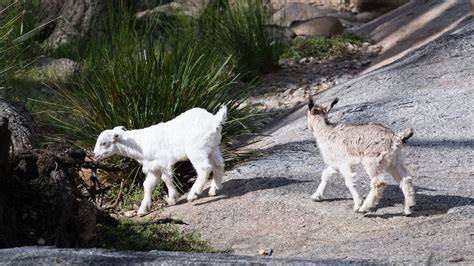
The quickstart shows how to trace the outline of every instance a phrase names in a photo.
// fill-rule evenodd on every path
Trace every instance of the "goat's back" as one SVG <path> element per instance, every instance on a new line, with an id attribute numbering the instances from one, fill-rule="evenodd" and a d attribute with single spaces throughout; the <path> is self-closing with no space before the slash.
<path id="1" fill-rule="evenodd" d="M 206 110 L 201 108 L 193 108 L 181 114 L 175 118 L 163 124 L 169 125 L 169 128 L 176 129 L 182 129 L 186 131 L 184 135 L 191 136 L 203 136 L 216 131 L 217 129 L 221 127 L 221 122 L 217 117 Z"/>
<path id="2" fill-rule="evenodd" d="M 393 145 L 395 134 L 391 129 L 379 124 L 349 125 L 341 124 L 331 128 L 323 138 L 318 140 L 318 144 L 324 157 L 330 161 L 334 161 L 344 159 L 340 156 L 352 158 L 357 161 L 365 157 L 378 157 L 383 154 L 390 153 L 397 148 Z"/>
<path id="3" fill-rule="evenodd" d="M 222 126 L 219 119 L 216 116 L 201 108 L 193 108 L 181 114 L 175 118 L 169 121 L 155 125 L 150 128 L 153 133 L 153 138 L 160 139 L 161 145 L 165 145 L 171 147 L 177 151 L 184 152 L 185 147 L 203 147 L 205 146 L 214 147 L 220 144 L 221 138 L 221 132 Z"/>

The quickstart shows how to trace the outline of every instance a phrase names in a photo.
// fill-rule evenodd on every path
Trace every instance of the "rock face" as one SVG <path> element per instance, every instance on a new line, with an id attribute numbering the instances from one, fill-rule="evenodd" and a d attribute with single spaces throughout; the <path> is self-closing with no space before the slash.
<path id="1" fill-rule="evenodd" d="M 384 0 L 354 0 L 356 1 L 352 1 L 354 7 L 352 11 L 357 13 L 368 12 L 375 12 L 379 13 L 380 12 L 385 13 L 398 7 L 410 1 L 408 0 L 392 0 L 388 1 Z"/>
<path id="2" fill-rule="evenodd" d="M 290 3 L 285 5 L 272 16 L 272 23 L 283 26 L 290 26 L 293 21 L 302 20 L 314 19 L 312 18 L 328 15 L 326 14 L 336 12 L 333 10 L 323 9 L 319 7 L 313 6 L 303 3 L 299 3 L 295 2 L 296 3 Z"/>
<path id="3" fill-rule="evenodd" d="M 413 174 L 417 203 L 414 217 L 402 217 L 403 195 L 392 178 L 387 177 L 388 185 L 377 211 L 364 216 L 353 212 L 350 194 L 341 177 L 334 177 L 328 188 L 326 201 L 312 202 L 309 198 L 319 184 L 321 173 L 325 168 L 313 138 L 307 127 L 304 107 L 267 132 L 271 135 L 254 146 L 264 151 L 265 155 L 248 162 L 226 173 L 221 196 L 213 199 L 203 198 L 191 204 L 183 204 L 165 208 L 159 215 L 169 215 L 187 222 L 220 249 L 233 248 L 237 254 L 251 255 L 263 248 L 273 248 L 273 256 L 290 256 L 355 260 L 364 259 L 379 263 L 412 263 L 419 264 L 429 262 L 444 264 L 454 261 L 472 264 L 474 260 L 472 253 L 472 235 L 467 234 L 472 228 L 474 205 L 473 152 L 474 112 L 474 20 L 456 27 L 453 31 L 428 45 L 415 50 L 398 62 L 344 83 L 315 96 L 316 102 L 325 103 L 338 96 L 341 100 L 329 117 L 331 121 L 383 123 L 396 131 L 412 127 L 415 133 L 403 149 L 409 171 Z M 357 166 L 359 191 L 367 195 L 369 182 L 364 170 Z"/>
<path id="4" fill-rule="evenodd" d="M 39 75 L 43 75 L 52 78 L 63 80 L 77 72 L 79 68 L 79 64 L 71 59 L 64 58 L 54 59 L 56 58 L 41 57 L 35 62 L 33 66 L 35 71 L 39 73 Z"/>
<path id="5" fill-rule="evenodd" d="M 174 1 L 160 5 L 148 10 L 142 11 L 136 14 L 136 17 L 139 19 L 152 15 L 159 14 L 164 14 L 169 16 L 173 16 L 183 14 L 191 17 L 198 18 L 202 13 L 207 6 L 211 0 L 177 0 L 179 1 Z"/>
<path id="6" fill-rule="evenodd" d="M 334 17 L 324 16 L 326 17 L 319 17 L 304 21 L 294 21 L 290 26 L 290 30 L 294 32 L 295 36 L 309 36 L 313 37 L 318 36 L 324 36 L 329 37 L 339 35 L 343 33 L 344 29 L 343 25 L 338 18 Z"/>
<path id="7" fill-rule="evenodd" d="M 352 265 L 367 265 L 367 261 L 323 260 L 289 259 L 261 257 L 238 256 L 230 254 L 208 253 L 193 253 L 154 251 L 146 252 L 120 251 L 98 249 L 90 249 L 86 250 L 72 249 L 56 249 L 49 247 L 20 247 L 22 248 L 0 249 L 0 263 L 5 264 L 106 264 L 114 264 L 122 265 L 137 264 L 170 265 L 244 265 L 252 264 L 263 265 L 331 265 L 351 264 Z"/>
<path id="8" fill-rule="evenodd" d="M 37 126 L 33 119 L 31 115 L 21 103 L 17 103 L 11 102 L 0 98 L 0 117 L 6 117 L 9 121 L 9 128 L 12 133 L 13 152 L 16 153 L 32 149 L 35 143 L 35 136 L 37 132 Z"/>
<path id="9" fill-rule="evenodd" d="M 298 3 L 306 4 L 316 6 L 322 6 L 331 8 L 335 9 L 339 8 L 343 6 L 349 6 L 354 0 L 345 1 L 337 0 L 270 0 L 270 3 L 272 7 L 276 10 L 278 10 L 289 4 Z"/>
<path id="10" fill-rule="evenodd" d="M 369 71 L 394 61 L 403 56 L 412 50 L 432 41 L 436 38 L 455 27 L 464 20 L 469 18 L 472 14 L 471 7 L 467 1 L 463 0 L 452 0 L 448 1 L 440 0 L 435 0 L 431 1 L 412 1 L 370 22 L 355 30 L 355 33 L 367 36 L 383 47 L 380 56 L 373 62 L 373 66 Z"/>

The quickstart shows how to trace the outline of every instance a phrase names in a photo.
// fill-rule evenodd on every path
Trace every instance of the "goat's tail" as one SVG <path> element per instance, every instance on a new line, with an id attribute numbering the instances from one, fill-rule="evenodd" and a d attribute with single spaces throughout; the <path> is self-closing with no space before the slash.
<path id="1" fill-rule="evenodd" d="M 224 124 L 227 118 L 227 107 L 224 105 L 222 105 L 222 107 L 220 109 L 214 116 L 218 125 L 220 125 Z"/>
<path id="2" fill-rule="evenodd" d="M 413 129 L 411 128 L 407 128 L 401 132 L 396 134 L 396 136 L 399 140 L 401 143 L 405 143 L 409 138 L 413 136 Z"/>

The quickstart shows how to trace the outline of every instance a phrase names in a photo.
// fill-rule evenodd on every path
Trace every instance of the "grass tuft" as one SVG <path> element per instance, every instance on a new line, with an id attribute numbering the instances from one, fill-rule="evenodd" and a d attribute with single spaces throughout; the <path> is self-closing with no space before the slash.
<path id="1" fill-rule="evenodd" d="M 196 252 L 216 252 L 213 248 L 196 233 L 186 233 L 179 230 L 176 225 L 170 224 L 158 224 L 151 222 L 146 222 L 138 223 L 127 220 L 122 220 L 116 225 L 112 225 L 98 224 L 97 233 L 95 241 L 98 248 L 104 248 L 125 250 L 146 251 L 154 250 L 173 251 Z"/>

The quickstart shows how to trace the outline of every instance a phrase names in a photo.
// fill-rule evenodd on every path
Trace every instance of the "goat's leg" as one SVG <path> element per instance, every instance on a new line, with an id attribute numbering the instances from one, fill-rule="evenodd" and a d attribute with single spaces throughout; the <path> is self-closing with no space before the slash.
<path id="1" fill-rule="evenodd" d="M 137 215 L 140 216 L 147 214 L 148 210 L 151 206 L 152 200 L 152 194 L 154 189 L 158 183 L 159 182 L 158 175 L 152 172 L 148 172 L 145 180 L 143 184 L 144 188 L 144 197 L 140 206 L 137 212 Z"/>
<path id="2" fill-rule="evenodd" d="M 204 187 L 213 168 L 209 158 L 209 154 L 191 154 L 187 156 L 194 167 L 197 173 L 197 178 L 190 191 L 187 198 L 188 202 L 191 202 L 197 199 L 200 194 L 201 194 Z"/>
<path id="3" fill-rule="evenodd" d="M 168 196 L 166 200 L 169 206 L 170 205 L 175 205 L 179 197 L 179 194 L 174 184 L 172 167 L 169 167 L 169 168 L 163 171 L 162 174 L 162 179 L 163 181 L 167 187 L 168 192 Z"/>
<path id="4" fill-rule="evenodd" d="M 412 183 L 412 178 L 407 171 L 402 161 L 398 161 L 398 162 L 391 166 L 388 170 L 389 172 L 399 184 L 402 191 L 405 199 L 404 206 L 404 215 L 408 215 L 412 214 L 412 207 L 416 205 L 415 196 L 415 190 Z"/>
<path id="5" fill-rule="evenodd" d="M 321 177 L 321 181 L 315 193 L 311 196 L 311 200 L 316 201 L 322 200 L 324 196 L 324 194 L 328 181 L 330 178 L 332 176 L 337 173 L 337 170 L 329 166 L 323 171 Z"/>
<path id="6" fill-rule="evenodd" d="M 386 167 L 386 161 L 382 159 L 378 158 L 369 158 L 361 162 L 369 177 L 370 177 L 371 183 L 370 185 L 371 189 L 358 212 L 365 213 L 371 209 L 375 209 L 377 205 L 381 198 L 386 186 L 385 180 L 383 175 L 384 175 Z"/>
<path id="7" fill-rule="evenodd" d="M 209 192 L 208 191 L 209 196 L 213 196 L 217 195 L 217 191 L 221 189 L 222 187 L 222 180 L 224 173 L 224 168 L 225 166 L 223 157 L 219 148 L 215 148 L 211 154 L 210 157 L 213 167 L 213 178 Z"/>
<path id="8" fill-rule="evenodd" d="M 384 180 L 383 176 L 377 176 L 371 178 L 371 189 L 367 197 L 364 201 L 362 205 L 359 210 L 359 212 L 364 213 L 372 209 L 376 208 L 376 207 L 380 200 L 382 196 L 384 190 L 386 186 L 385 180 Z"/>
<path id="9" fill-rule="evenodd" d="M 353 198 L 354 204 L 353 210 L 356 212 L 359 211 L 360 206 L 362 201 L 360 196 L 355 186 L 354 178 L 357 174 L 352 171 L 352 167 L 349 165 L 339 169 L 339 172 L 343 175 L 345 182 L 346 187 L 348 188 Z"/>

